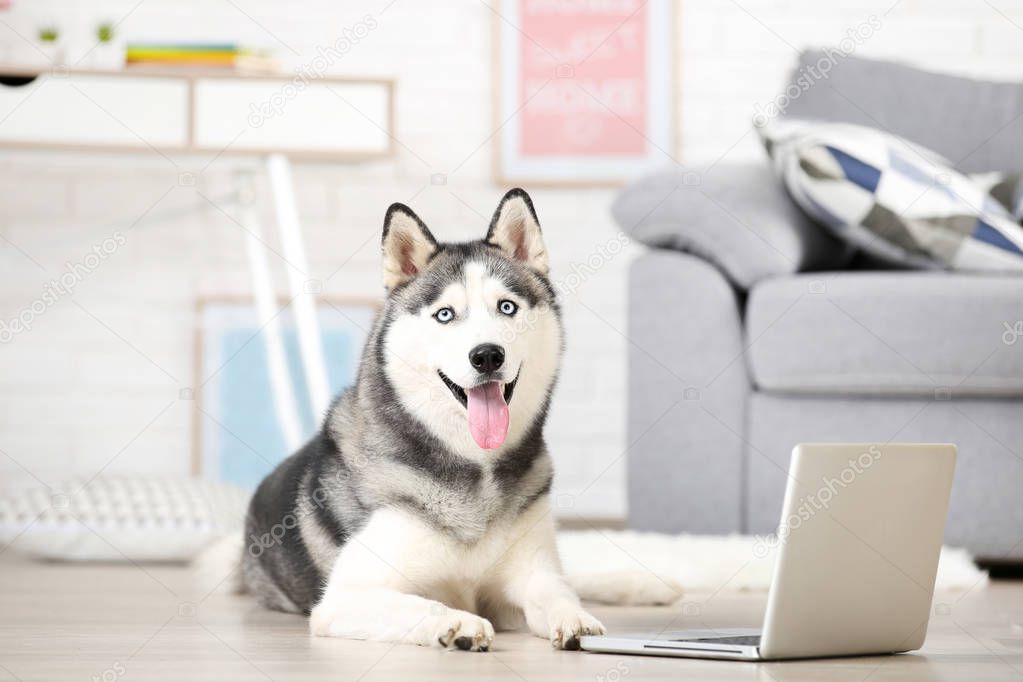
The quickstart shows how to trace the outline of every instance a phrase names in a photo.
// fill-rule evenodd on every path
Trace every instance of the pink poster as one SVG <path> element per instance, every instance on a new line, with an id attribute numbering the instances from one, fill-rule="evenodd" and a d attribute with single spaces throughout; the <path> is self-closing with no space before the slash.
<path id="1" fill-rule="evenodd" d="M 518 118 L 520 151 L 523 156 L 634 156 L 646 150 L 648 73 L 647 30 L 649 8 L 644 0 L 565 2 L 561 0 L 524 0 L 521 4 L 520 26 L 523 38 L 520 42 L 519 96 L 525 104 Z"/>

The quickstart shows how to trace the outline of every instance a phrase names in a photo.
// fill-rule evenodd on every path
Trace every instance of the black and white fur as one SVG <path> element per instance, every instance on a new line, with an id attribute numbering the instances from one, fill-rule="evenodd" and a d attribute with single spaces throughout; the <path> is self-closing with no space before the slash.
<path id="1" fill-rule="evenodd" d="M 528 194 L 516 188 L 502 198 L 484 239 L 466 243 L 438 243 L 422 221 L 406 206 L 394 203 L 386 213 L 382 244 L 386 301 L 370 332 L 355 385 L 335 399 L 317 436 L 264 479 L 251 502 L 246 523 L 243 586 L 272 609 L 309 613 L 312 634 L 486 651 L 496 630 L 525 626 L 558 648 L 577 648 L 580 635 L 605 632 L 603 626 L 583 608 L 561 573 L 549 498 L 553 470 L 542 432 L 562 350 L 562 328 L 539 222 Z M 482 380 L 467 355 L 482 342 L 501 345 L 505 363 L 483 379 L 502 383 L 511 419 L 505 441 L 496 449 L 483 449 L 470 437 L 464 400 L 457 392 Z M 453 324 L 440 324 L 434 316 L 444 306 L 455 312 Z M 498 304 L 509 299 L 518 307 L 514 317 L 501 313 Z"/>

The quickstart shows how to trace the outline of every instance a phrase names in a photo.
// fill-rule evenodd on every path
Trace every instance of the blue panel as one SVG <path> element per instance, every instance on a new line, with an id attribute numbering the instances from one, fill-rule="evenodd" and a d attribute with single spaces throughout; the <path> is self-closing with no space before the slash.
<path id="1" fill-rule="evenodd" d="M 219 468 L 218 479 L 248 489 L 254 489 L 265 475 L 279 462 L 289 455 L 277 420 L 262 333 L 254 338 L 257 328 L 238 327 L 224 333 L 220 340 L 222 357 L 232 359 L 223 367 L 218 383 L 219 388 L 214 413 L 221 424 L 218 455 Z M 334 394 L 353 383 L 356 373 L 352 333 L 344 329 L 324 329 L 322 336 L 331 390 Z M 311 437 L 319 427 L 323 415 L 313 415 L 309 402 L 296 332 L 293 327 L 283 329 L 283 338 L 304 437 Z"/>
<path id="2" fill-rule="evenodd" d="M 1013 242 L 1008 239 L 994 227 L 987 223 L 978 219 L 976 228 L 973 234 L 973 238 L 1001 249 L 1018 254 L 1023 255 L 1023 251 Z"/>
<path id="3" fill-rule="evenodd" d="M 267 469 L 267 462 L 275 462 L 284 448 L 284 443 L 276 423 L 272 403 L 267 400 L 270 395 L 270 384 L 263 358 L 265 350 L 261 335 L 253 339 L 254 329 L 236 329 L 225 334 L 221 339 L 222 357 L 231 358 L 222 371 L 216 410 L 220 420 L 219 479 L 250 489 L 259 483 L 258 472 Z"/>
<path id="4" fill-rule="evenodd" d="M 846 178 L 874 194 L 879 182 L 881 174 L 879 170 L 831 146 L 825 147 L 838 162 Z"/>

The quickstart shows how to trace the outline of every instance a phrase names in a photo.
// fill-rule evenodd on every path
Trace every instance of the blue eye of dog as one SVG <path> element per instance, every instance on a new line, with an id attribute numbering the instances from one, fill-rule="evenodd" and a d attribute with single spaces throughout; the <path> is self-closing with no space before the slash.
<path id="1" fill-rule="evenodd" d="M 433 316 L 440 324 L 446 324 L 454 318 L 454 312 L 452 308 L 448 307 L 444 307 L 437 311 Z"/>
<path id="2" fill-rule="evenodd" d="M 518 306 L 512 301 L 506 299 L 500 301 L 498 307 L 499 311 L 504 314 L 510 316 L 514 315 L 518 311 Z"/>

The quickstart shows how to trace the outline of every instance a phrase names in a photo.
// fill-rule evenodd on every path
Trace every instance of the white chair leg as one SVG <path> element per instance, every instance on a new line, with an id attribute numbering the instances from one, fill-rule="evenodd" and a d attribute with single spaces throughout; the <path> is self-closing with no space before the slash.
<path id="1" fill-rule="evenodd" d="M 312 409 L 317 421 L 323 417 L 330 402 L 330 391 L 315 301 L 313 292 L 307 291 L 305 286 L 308 269 L 308 263 L 295 203 L 290 164 L 283 154 L 270 154 L 266 162 L 284 256 L 290 290 L 294 299 L 293 306 L 298 334 L 300 352 Z"/>
<path id="2" fill-rule="evenodd" d="M 238 217 L 246 232 L 246 249 L 252 280 L 258 323 L 263 325 L 261 334 L 266 347 L 268 368 L 277 418 L 288 450 L 296 451 L 304 440 L 291 376 L 288 367 L 276 299 L 262 239 L 260 222 L 254 200 L 253 180 L 250 173 L 243 172 L 238 174 Z"/>

